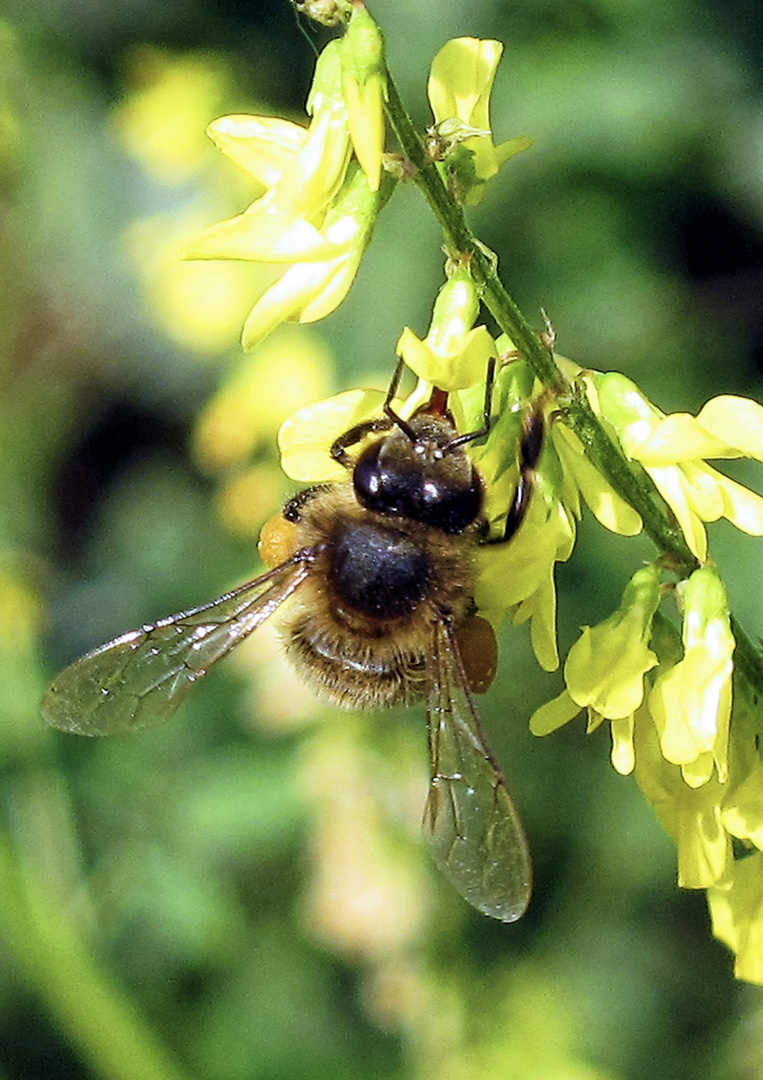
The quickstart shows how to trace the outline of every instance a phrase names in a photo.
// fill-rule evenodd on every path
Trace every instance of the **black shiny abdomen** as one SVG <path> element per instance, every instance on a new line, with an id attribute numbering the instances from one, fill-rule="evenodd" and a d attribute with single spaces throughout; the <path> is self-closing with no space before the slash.
<path id="1" fill-rule="evenodd" d="M 413 613 L 427 594 L 430 577 L 429 559 L 419 544 L 407 534 L 393 527 L 374 522 L 346 521 L 337 527 L 328 547 L 329 569 L 328 575 L 331 589 L 341 604 L 364 616 L 379 619 L 395 619 Z"/>

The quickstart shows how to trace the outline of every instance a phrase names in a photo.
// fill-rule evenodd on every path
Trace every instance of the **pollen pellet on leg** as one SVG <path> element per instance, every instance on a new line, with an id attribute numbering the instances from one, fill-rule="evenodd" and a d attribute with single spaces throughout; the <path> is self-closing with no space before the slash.
<path id="1" fill-rule="evenodd" d="M 289 560 L 295 553 L 298 547 L 299 531 L 297 523 L 287 520 L 281 512 L 268 520 L 262 528 L 258 543 L 258 552 L 265 566 L 271 569 Z"/>
<path id="2" fill-rule="evenodd" d="M 459 653 L 463 664 L 470 690 L 474 693 L 484 693 L 491 685 L 496 673 L 498 657 L 496 637 L 492 625 L 481 616 L 473 615 L 466 618 L 455 630 Z"/>

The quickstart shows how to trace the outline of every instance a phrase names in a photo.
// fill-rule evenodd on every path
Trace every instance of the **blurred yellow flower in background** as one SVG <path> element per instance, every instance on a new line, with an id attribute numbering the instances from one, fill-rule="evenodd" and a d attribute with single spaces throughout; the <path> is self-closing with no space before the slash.
<path id="1" fill-rule="evenodd" d="M 125 96 L 113 111 L 112 118 L 115 129 L 126 151 L 154 178 L 165 184 L 182 184 L 207 168 L 206 144 L 202 134 L 210 115 L 214 115 L 235 91 L 235 81 L 228 58 L 211 51 L 176 53 L 150 45 L 133 47 L 123 60 Z"/>

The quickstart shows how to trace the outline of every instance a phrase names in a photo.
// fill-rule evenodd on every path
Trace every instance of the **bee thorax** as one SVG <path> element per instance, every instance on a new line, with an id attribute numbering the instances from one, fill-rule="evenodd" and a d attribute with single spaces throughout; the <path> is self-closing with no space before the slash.
<path id="1" fill-rule="evenodd" d="M 349 521 L 341 524 L 332 538 L 329 550 L 329 585 L 341 608 L 347 607 L 364 616 L 382 620 L 395 619 L 412 613 L 428 593 L 430 574 L 429 560 L 426 550 L 407 534 L 397 529 L 374 522 Z"/>

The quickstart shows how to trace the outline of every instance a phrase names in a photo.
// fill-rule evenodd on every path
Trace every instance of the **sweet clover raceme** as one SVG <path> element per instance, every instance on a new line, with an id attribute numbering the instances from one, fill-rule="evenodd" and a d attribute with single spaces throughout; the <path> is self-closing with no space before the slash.
<path id="1" fill-rule="evenodd" d="M 516 625 L 529 620 L 535 654 L 544 670 L 557 669 L 555 565 L 571 558 L 584 505 L 610 532 L 627 538 L 645 530 L 657 548 L 652 562 L 634 567 L 617 609 L 595 626 L 585 626 L 563 663 L 564 691 L 533 714 L 530 731 L 544 737 L 585 711 L 588 731 L 610 724 L 612 764 L 620 774 L 632 774 L 677 846 L 680 885 L 707 889 L 715 934 L 735 952 L 737 976 L 763 984 L 763 766 L 758 749 L 763 728 L 763 668 L 759 654 L 730 614 L 720 566 L 711 558 L 707 525 L 723 517 L 752 537 L 763 536 L 763 498 L 708 464 L 708 459 L 748 458 L 763 462 L 763 406 L 725 393 L 707 402 L 697 415 L 663 413 L 622 373 L 592 371 L 554 354 L 552 334 L 534 332 L 501 285 L 494 256 L 471 234 L 462 210 L 480 201 L 500 166 L 531 143 L 525 136 L 495 145 L 489 111 L 490 92 L 503 45 L 464 37 L 447 43 L 434 59 L 427 89 L 435 120 L 428 133 L 416 133 L 386 68 L 381 34 L 359 2 L 322 13 L 324 20 L 347 28 L 321 52 L 307 106 L 308 126 L 266 117 L 226 116 L 208 127 L 213 141 L 265 189 L 240 216 L 211 226 L 185 250 L 189 258 L 248 260 L 276 265 L 281 275 L 258 298 L 243 328 L 244 348 L 252 349 L 284 322 L 322 320 L 341 303 L 351 286 L 378 216 L 402 176 L 418 185 L 443 228 L 447 257 L 445 282 L 434 302 L 430 327 L 423 339 L 406 326 L 397 341 L 397 354 L 418 380 L 414 389 L 385 403 L 404 423 L 439 390 L 445 394 L 458 431 L 480 432 L 487 371 L 496 368 L 490 431 L 467 448 L 484 482 L 484 527 L 497 536 L 522 475 L 517 466 L 529 412 L 548 432 L 533 468 L 533 493 L 512 543 L 478 548 L 472 599 L 477 613 L 495 627 L 508 615 Z M 282 425 L 279 438 L 282 467 L 290 478 L 312 485 L 338 481 L 344 472 L 331 447 L 347 430 L 384 419 L 385 393 L 353 389 L 300 408 Z M 386 130 L 396 134 L 401 153 L 385 153 Z"/>

